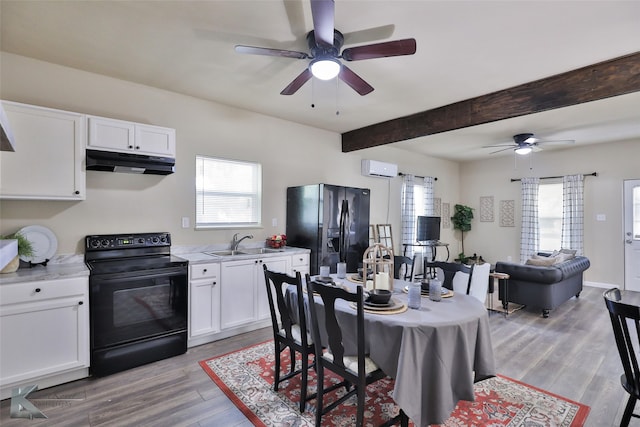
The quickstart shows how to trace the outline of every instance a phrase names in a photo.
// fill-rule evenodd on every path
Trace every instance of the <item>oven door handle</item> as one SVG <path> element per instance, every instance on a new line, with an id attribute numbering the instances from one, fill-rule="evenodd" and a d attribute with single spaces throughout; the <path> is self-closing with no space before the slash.
<path id="1" fill-rule="evenodd" d="M 187 267 L 181 267 L 179 268 L 169 268 L 122 273 L 102 274 L 97 274 L 93 275 L 93 278 L 106 283 L 127 280 L 137 280 L 157 277 L 162 276 L 185 275 L 187 274 Z"/>

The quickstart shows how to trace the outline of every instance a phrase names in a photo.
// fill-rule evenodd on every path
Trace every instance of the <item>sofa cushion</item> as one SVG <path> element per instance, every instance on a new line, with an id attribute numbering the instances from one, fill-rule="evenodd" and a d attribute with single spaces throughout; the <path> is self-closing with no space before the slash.
<path id="1" fill-rule="evenodd" d="M 556 257 L 542 257 L 536 256 L 534 255 L 533 257 L 527 260 L 525 264 L 527 265 L 540 266 L 550 266 L 556 263 L 557 260 Z"/>

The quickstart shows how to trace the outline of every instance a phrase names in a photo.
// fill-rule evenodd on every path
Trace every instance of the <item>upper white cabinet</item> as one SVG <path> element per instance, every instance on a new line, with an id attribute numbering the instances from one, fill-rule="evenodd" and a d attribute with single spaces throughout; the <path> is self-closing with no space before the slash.
<path id="1" fill-rule="evenodd" d="M 99 150 L 112 151 L 168 157 L 175 157 L 176 151 L 176 142 L 175 129 L 149 125 L 95 116 L 88 116 L 89 134 L 87 148 Z"/>
<path id="2" fill-rule="evenodd" d="M 84 200 L 86 196 L 85 173 L 84 167 L 86 131 L 85 116 L 81 114 L 6 101 L 2 102 L 15 139 L 15 152 L 5 151 L 0 152 L 0 198 L 11 199 Z"/>

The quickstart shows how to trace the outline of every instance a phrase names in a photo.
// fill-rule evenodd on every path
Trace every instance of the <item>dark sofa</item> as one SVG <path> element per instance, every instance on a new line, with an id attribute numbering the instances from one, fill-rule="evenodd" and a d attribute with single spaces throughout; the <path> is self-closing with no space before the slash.
<path id="1" fill-rule="evenodd" d="M 574 296 L 579 297 L 583 284 L 583 272 L 590 267 L 590 260 L 583 256 L 577 256 L 569 260 L 549 266 L 540 266 L 503 262 L 496 262 L 495 271 L 509 274 L 508 300 L 515 303 L 540 308 L 544 318 L 548 317 L 550 311 Z M 503 288 L 499 288 L 499 298 L 504 302 Z"/>

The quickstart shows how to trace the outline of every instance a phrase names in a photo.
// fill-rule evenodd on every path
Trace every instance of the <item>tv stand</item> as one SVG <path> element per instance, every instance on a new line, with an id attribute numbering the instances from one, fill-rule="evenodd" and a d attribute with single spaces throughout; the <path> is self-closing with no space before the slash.
<path id="1" fill-rule="evenodd" d="M 423 242 L 417 242 L 409 244 L 403 243 L 404 248 L 403 255 L 406 256 L 407 248 L 410 247 L 430 248 L 432 256 L 431 258 L 431 262 L 435 261 L 437 249 L 439 247 L 445 247 L 447 252 L 447 256 L 446 261 L 448 261 L 450 256 L 449 247 L 448 249 L 449 244 L 439 241 L 427 241 Z"/>

